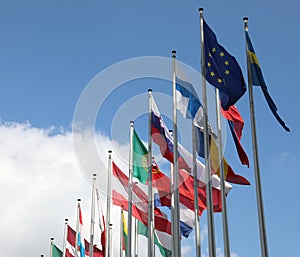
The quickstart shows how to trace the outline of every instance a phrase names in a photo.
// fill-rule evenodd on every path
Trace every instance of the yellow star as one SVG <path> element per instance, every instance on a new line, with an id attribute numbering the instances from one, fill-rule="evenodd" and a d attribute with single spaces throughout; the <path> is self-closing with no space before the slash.
<path id="1" fill-rule="evenodd" d="M 211 63 L 209 61 L 207 64 L 208 67 L 211 67 Z"/>
<path id="2" fill-rule="evenodd" d="M 230 64 L 228 63 L 230 62 L 226 61 L 223 63 L 227 66 Z"/>
<path id="3" fill-rule="evenodd" d="M 216 48 L 212 48 L 212 51 L 213 53 L 216 52 Z"/>
<path id="4" fill-rule="evenodd" d="M 221 84 L 223 82 L 222 79 L 219 78 L 218 77 L 217 82 Z"/>
<path id="5" fill-rule="evenodd" d="M 225 70 L 225 74 L 228 75 L 230 74 L 229 70 Z"/>
<path id="6" fill-rule="evenodd" d="M 210 76 L 213 77 L 215 76 L 215 74 L 212 70 L 212 72 L 210 72 Z"/>
<path id="7" fill-rule="evenodd" d="M 224 57 L 224 52 L 220 52 L 219 56 L 220 55 L 222 57 Z"/>

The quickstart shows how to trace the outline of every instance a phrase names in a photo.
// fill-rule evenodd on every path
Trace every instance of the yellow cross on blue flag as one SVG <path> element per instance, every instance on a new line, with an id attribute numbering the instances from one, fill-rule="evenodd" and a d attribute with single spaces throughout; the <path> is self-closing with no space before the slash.
<path id="1" fill-rule="evenodd" d="M 219 89 L 220 91 L 221 104 L 223 109 L 226 110 L 232 105 L 234 105 L 242 96 L 246 91 L 246 86 L 241 69 L 238 63 L 235 58 L 226 51 L 223 46 L 219 45 L 215 34 L 203 19 L 204 40 L 204 44 L 205 72 L 206 80 L 213 86 Z"/>
<path id="2" fill-rule="evenodd" d="M 280 117 L 277 113 L 277 108 L 274 102 L 269 93 L 265 82 L 262 73 L 260 66 L 253 47 L 249 36 L 248 31 L 245 31 L 247 46 L 247 51 L 251 73 L 252 84 L 258 86 L 260 86 L 262 90 L 268 105 L 273 114 L 277 120 L 286 131 L 290 132 L 290 130 L 285 124 L 285 123 Z"/>

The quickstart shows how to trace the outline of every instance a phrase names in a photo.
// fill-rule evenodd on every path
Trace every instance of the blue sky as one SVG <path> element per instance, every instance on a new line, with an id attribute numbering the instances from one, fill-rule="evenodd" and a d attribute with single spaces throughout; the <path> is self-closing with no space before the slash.
<path id="1" fill-rule="evenodd" d="M 249 17 L 249 33 L 271 95 L 276 103 L 280 114 L 292 132 L 286 133 L 271 114 L 259 88 L 254 88 L 259 153 L 270 256 L 276 257 L 297 255 L 300 224 L 298 219 L 299 209 L 297 195 L 300 184 L 298 177 L 299 149 L 300 140 L 297 102 L 299 93 L 297 76 L 300 56 L 297 46 L 300 40 L 297 21 L 299 4 L 294 1 L 277 2 L 271 1 L 252 1 L 248 3 L 234 0 L 229 2 L 209 1 L 108 1 L 29 1 L 2 1 L 0 11 L 0 86 L 1 152 L 0 165 L 1 187 L 0 200 L 6 204 L 1 223 L 0 246 L 16 244 L 11 236 L 18 235 L 18 245 L 27 256 L 32 255 L 47 254 L 50 236 L 60 239 L 65 215 L 74 216 L 76 199 L 84 196 L 88 206 L 90 187 L 79 168 L 74 164 L 75 154 L 72 148 L 71 128 L 75 108 L 81 94 L 88 84 L 97 74 L 115 63 L 136 57 L 147 56 L 170 57 L 173 49 L 177 50 L 177 59 L 200 71 L 199 7 L 204 7 L 204 18 L 217 35 L 219 42 L 238 60 L 247 81 L 243 16 Z M 250 168 L 241 167 L 228 133 L 225 156 L 236 172 L 243 174 L 252 183 L 251 187 L 235 186 L 228 197 L 228 204 L 231 250 L 238 256 L 259 256 L 260 252 L 254 180 L 248 94 L 247 93 L 236 103 L 245 121 L 242 143 L 250 159 Z M 139 94 L 145 93 L 151 84 L 154 92 L 170 94 L 171 90 L 166 83 L 153 79 L 125 83 L 108 98 L 97 118 L 96 129 L 101 135 L 100 142 L 104 150 L 111 140 L 113 119 L 122 105 Z M 137 129 L 143 140 L 147 139 L 145 125 L 145 113 L 141 113 L 141 117 L 136 120 Z M 122 123 L 117 137 L 121 144 L 128 144 L 128 128 Z M 223 247 L 220 215 L 216 215 L 217 247 Z M 192 236 L 183 242 L 187 255 L 194 256 Z M 58 209 L 55 202 L 64 198 L 72 209 L 64 208 L 63 201 Z M 204 238 L 202 252 L 207 255 L 207 242 Z M 43 209 L 42 218 L 33 211 Z M 13 250 L 10 257 L 16 257 L 20 252 Z M 206 220 L 205 215 L 200 224 L 205 228 Z M 52 190 L 61 186 L 65 191 Z M 11 232 L 12 227 L 23 233 Z M 11 199 L 6 196 L 15 194 Z M 14 218 L 8 217 L 15 212 Z M 24 197 L 31 197 L 31 202 Z M 87 215 L 86 223 L 90 222 Z"/>

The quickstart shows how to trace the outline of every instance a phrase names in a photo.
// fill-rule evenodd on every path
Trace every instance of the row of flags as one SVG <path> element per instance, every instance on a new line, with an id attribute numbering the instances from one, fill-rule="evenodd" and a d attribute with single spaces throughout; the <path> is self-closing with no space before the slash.
<path id="1" fill-rule="evenodd" d="M 178 249 L 174 235 L 176 228 L 173 223 L 178 221 L 180 233 L 180 238 L 189 236 L 197 225 L 197 221 L 205 210 L 210 211 L 210 203 L 212 212 L 219 212 L 226 213 L 226 197 L 232 189 L 231 183 L 242 185 L 250 185 L 249 181 L 243 176 L 235 172 L 224 157 L 220 155 L 220 132 L 216 133 L 212 127 L 207 117 L 205 102 L 202 103 L 194 87 L 180 71 L 180 67 L 175 63 L 177 73 L 173 70 L 175 79 L 174 106 L 184 117 L 193 121 L 195 148 L 198 157 L 205 158 L 205 165 L 176 140 L 177 136 L 172 134 L 168 128 L 151 93 L 149 103 L 149 140 L 147 149 L 134 127 L 131 136 L 130 155 L 132 159 L 129 163 L 129 174 L 124 173 L 111 158 L 111 151 L 109 155 L 107 205 L 106 223 L 102 211 L 99 220 L 101 234 L 100 249 L 94 245 L 92 232 L 90 239 L 91 244 L 83 238 L 82 229 L 83 224 L 80 203 L 78 203 L 76 232 L 66 223 L 66 232 L 63 252 L 53 243 L 51 247 L 51 257 L 84 257 L 88 256 L 101 257 L 111 257 L 111 236 L 109 227 L 112 223 L 110 217 L 110 203 L 121 208 L 120 219 L 120 256 L 131 257 L 132 217 L 136 219 L 136 232 L 149 238 L 153 237 L 153 243 L 156 244 L 163 257 L 180 256 L 180 249 L 176 254 L 173 249 Z M 203 52 L 203 61 L 202 72 L 207 82 L 216 88 L 216 99 L 220 100 L 220 112 L 227 121 L 236 148 L 237 154 L 242 165 L 250 166 L 249 159 L 241 143 L 244 120 L 235 105 L 247 90 L 242 71 L 235 57 L 228 53 L 224 47 L 218 43 L 217 37 L 201 15 Z M 272 113 L 286 131 L 290 131 L 277 112 L 277 108 L 269 93 L 250 39 L 247 25 L 245 31 L 247 47 L 249 78 L 249 87 L 253 85 L 260 86 Z M 152 156 L 151 147 L 152 141 L 160 148 L 160 154 L 170 163 L 170 170 L 175 170 L 178 186 L 175 191 L 178 195 L 178 201 L 174 204 L 174 177 L 160 169 Z M 164 213 L 161 207 L 166 207 L 171 210 L 177 209 L 179 221 L 170 220 L 168 214 Z M 93 194 L 97 193 L 98 209 L 102 210 L 94 179 Z M 227 250 L 224 257 L 229 257 L 230 253 L 229 241 L 224 240 Z M 111 188 L 111 174 L 117 184 L 117 188 Z M 213 222 L 209 232 L 213 241 Z M 267 257 L 267 249 L 262 248 L 263 256 Z M 209 248 L 211 257 L 215 256 L 213 249 Z M 138 182 L 133 184 L 132 177 Z M 226 226 L 226 214 L 223 221 Z M 259 172 L 255 164 L 255 172 Z M 259 212 L 263 212 L 258 204 Z M 124 215 L 127 211 L 127 221 Z M 264 231 L 263 225 L 259 228 Z M 66 247 L 67 242 L 71 248 Z M 148 207 L 153 204 L 153 209 Z M 148 192 L 144 189 L 148 186 Z"/>

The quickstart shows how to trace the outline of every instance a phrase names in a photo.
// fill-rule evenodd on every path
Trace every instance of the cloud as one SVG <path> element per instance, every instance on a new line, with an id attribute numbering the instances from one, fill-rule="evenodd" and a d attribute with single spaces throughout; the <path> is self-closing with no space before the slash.
<path id="1" fill-rule="evenodd" d="M 181 252 L 182 256 L 189 256 L 190 254 L 193 250 L 193 248 L 189 245 L 185 245 L 181 247 Z"/>
<path id="2" fill-rule="evenodd" d="M 1 123 L 0 128 L 0 186 L 1 190 L 0 199 L 1 205 L 0 234 L 0 246 L 4 249 L 10 249 L 10 256 L 15 257 L 23 255 L 28 256 L 40 256 L 40 254 L 48 255 L 50 247 L 50 237 L 54 237 L 57 245 L 62 248 L 64 224 L 64 219 L 69 218 L 71 226 L 75 227 L 77 198 L 81 198 L 85 232 L 87 239 L 90 227 L 91 185 L 86 176 L 79 166 L 73 147 L 73 138 L 71 132 L 50 128 L 44 129 L 32 127 L 29 123 Z M 98 181 L 107 181 L 103 176 L 107 174 L 105 165 L 99 164 Z M 111 140 L 100 134 L 96 134 L 97 142 L 105 142 L 107 146 Z M 107 149 L 102 148 L 99 153 L 107 157 Z M 119 146 L 122 151 L 127 146 Z"/>

